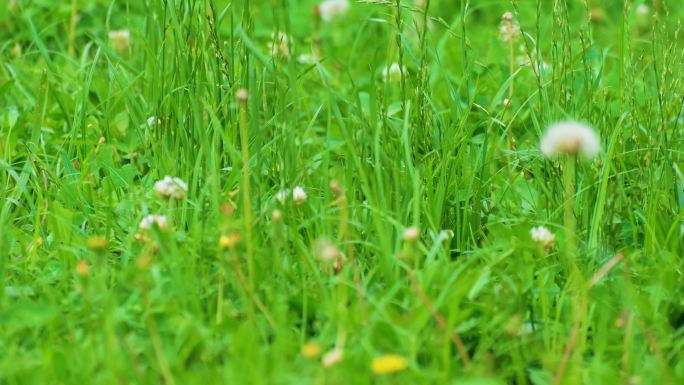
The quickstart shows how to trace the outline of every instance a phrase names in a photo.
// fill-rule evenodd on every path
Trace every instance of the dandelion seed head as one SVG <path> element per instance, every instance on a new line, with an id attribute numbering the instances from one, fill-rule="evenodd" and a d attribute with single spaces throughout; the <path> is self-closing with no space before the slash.
<path id="1" fill-rule="evenodd" d="M 571 121 L 567 121 L 554 124 L 548 127 L 541 140 L 540 147 L 543 154 L 548 157 L 552 157 L 559 154 L 581 154 L 589 158 L 594 158 L 600 153 L 600 141 L 598 136 L 590 126 L 582 123 Z"/>

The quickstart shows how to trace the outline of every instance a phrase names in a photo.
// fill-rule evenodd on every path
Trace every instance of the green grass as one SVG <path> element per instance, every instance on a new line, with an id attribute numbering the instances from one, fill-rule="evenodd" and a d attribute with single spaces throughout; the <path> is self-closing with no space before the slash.
<path id="1" fill-rule="evenodd" d="M 649 13 L 636 12 L 642 1 L 506 1 L 426 0 L 427 12 L 409 0 L 353 0 L 348 13 L 328 23 L 313 16 L 314 0 L 11 0 L 0 3 L 0 384 L 555 384 L 681 384 L 684 380 L 684 61 L 681 23 L 684 7 L 679 1 L 648 0 Z M 538 146 L 546 126 L 566 118 L 589 122 L 600 135 L 602 150 L 595 160 L 545 159 Z M 179 177 L 190 185 L 184 200 L 163 200 L 154 193 L 154 183 L 167 175 Z M 396 374 L 378 375 L 371 370 L 372 360 L 387 353 L 403 356 L 409 366 Z M 314 343 L 325 353 L 337 347 L 343 350 L 343 360 L 330 368 L 302 354 L 303 345 Z M 523 32 L 510 45 L 500 40 L 501 14 L 512 11 Z M 558 236 L 548 253 L 530 239 L 530 229 L 543 224 Z M 139 223 L 146 214 L 167 215 L 171 229 L 153 228 L 138 241 Z M 276 201 L 278 191 L 302 185 L 308 196 L 303 204 Z M 279 45 L 278 32 L 287 33 L 289 57 L 272 56 L 269 43 Z M 407 69 L 399 79 L 384 81 L 382 69 L 397 61 Z M 129 29 L 131 42 L 117 47 L 108 32 Z M 296 58 L 319 50 L 321 60 L 303 64 Z M 404 231 L 414 225 L 421 231 L 418 240 L 404 240 Z M 234 97 L 241 88 L 249 93 L 243 104 Z"/>

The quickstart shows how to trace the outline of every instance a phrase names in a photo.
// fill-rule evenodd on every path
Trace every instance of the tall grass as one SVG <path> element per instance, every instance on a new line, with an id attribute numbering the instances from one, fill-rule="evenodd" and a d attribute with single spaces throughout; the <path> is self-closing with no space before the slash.
<path id="1" fill-rule="evenodd" d="M 235 383 L 258 384 L 417 384 L 678 384 L 684 380 L 684 315 L 682 261 L 684 226 L 682 31 L 683 6 L 676 2 L 606 1 L 352 1 L 348 13 L 330 22 L 319 21 L 313 10 L 318 1 L 194 0 L 77 0 L 69 2 L 9 0 L 0 7 L 0 384 L 154 384 Z M 602 138 L 599 158 L 570 164 L 542 156 L 538 144 L 546 125 L 570 118 L 590 123 Z M 190 184 L 185 200 L 162 200 L 153 191 L 154 181 L 176 175 Z M 371 360 L 386 353 L 404 357 L 409 367 L 393 375 L 376 375 Z M 166 215 L 171 225 L 168 231 L 154 227 L 141 243 L 139 221 L 147 214 Z M 511 10 L 521 32 L 510 44 L 500 41 L 501 14 Z M 530 238 L 530 228 L 544 224 L 558 237 L 548 252 Z M 277 192 L 302 186 L 308 195 L 304 204 L 276 200 Z M 322 365 L 321 356 L 337 347 L 344 354 L 334 366 Z M 117 46 L 109 31 L 129 29 L 131 42 Z M 382 71 L 393 63 L 406 68 L 395 82 Z M 273 55 L 269 45 L 284 44 L 290 56 Z M 420 232 L 416 240 L 405 231 L 412 226 Z M 571 221 L 575 240 L 564 236 Z M 242 88 L 249 94 L 246 100 L 235 99 Z M 317 58 L 301 64 L 301 54 Z"/>

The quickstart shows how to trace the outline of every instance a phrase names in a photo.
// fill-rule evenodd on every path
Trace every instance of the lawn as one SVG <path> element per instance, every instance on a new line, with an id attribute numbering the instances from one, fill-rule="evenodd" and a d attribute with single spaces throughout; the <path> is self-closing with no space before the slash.
<path id="1" fill-rule="evenodd" d="M 69 384 L 228 384 L 679 385 L 684 381 L 684 3 L 675 0 L 0 0 L 0 385 Z"/>

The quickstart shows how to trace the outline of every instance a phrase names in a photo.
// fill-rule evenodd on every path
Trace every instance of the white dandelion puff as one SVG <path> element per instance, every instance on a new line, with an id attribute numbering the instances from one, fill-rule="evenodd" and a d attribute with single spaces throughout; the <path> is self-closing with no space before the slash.
<path id="1" fill-rule="evenodd" d="M 600 153 L 600 141 L 598 136 L 594 130 L 589 126 L 582 123 L 570 121 L 556 123 L 548 127 L 541 140 L 540 149 L 545 156 L 550 157 L 560 154 L 576 154 L 580 153 L 589 158 L 594 158 Z"/>

